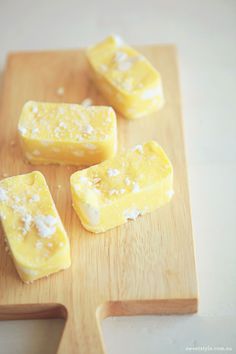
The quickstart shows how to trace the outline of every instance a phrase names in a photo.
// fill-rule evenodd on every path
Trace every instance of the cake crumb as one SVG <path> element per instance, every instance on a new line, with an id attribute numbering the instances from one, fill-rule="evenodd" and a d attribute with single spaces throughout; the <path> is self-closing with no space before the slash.
<path id="1" fill-rule="evenodd" d="M 64 87 L 63 88 L 62 86 L 58 88 L 56 92 L 58 96 L 63 96 L 65 92 Z"/>
<path id="2" fill-rule="evenodd" d="M 93 103 L 92 99 L 90 98 L 85 98 L 81 103 L 82 106 L 87 107 L 91 106 Z"/>

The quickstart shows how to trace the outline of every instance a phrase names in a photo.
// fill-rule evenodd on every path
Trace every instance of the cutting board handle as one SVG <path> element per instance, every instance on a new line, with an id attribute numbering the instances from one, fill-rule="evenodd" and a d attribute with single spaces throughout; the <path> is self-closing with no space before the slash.
<path id="1" fill-rule="evenodd" d="M 86 304 L 84 309 L 80 310 L 76 310 L 72 313 L 68 313 L 66 319 L 65 327 L 60 341 L 58 349 L 57 354 L 105 354 L 105 350 L 103 341 L 102 336 L 101 327 L 100 323 L 102 318 L 100 308 L 86 309 Z"/>

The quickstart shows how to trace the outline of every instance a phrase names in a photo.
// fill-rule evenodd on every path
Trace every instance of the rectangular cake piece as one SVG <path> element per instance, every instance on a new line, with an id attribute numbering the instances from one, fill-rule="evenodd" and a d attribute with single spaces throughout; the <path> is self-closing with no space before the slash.
<path id="1" fill-rule="evenodd" d="M 10 252 L 17 270 L 21 278 L 25 282 L 30 282 L 69 267 L 71 263 L 70 256 L 70 247 L 69 240 L 57 211 L 44 177 L 41 173 L 36 171 L 28 174 L 10 177 L 0 181 L 0 213 L 2 225 Z"/>
<path id="2" fill-rule="evenodd" d="M 74 173 L 71 177 L 71 185 L 73 206 L 79 217 L 84 227 L 88 230 L 96 233 L 105 231 L 124 223 L 130 219 L 135 219 L 139 216 L 150 212 L 163 205 L 169 201 L 173 194 L 173 171 L 172 166 L 168 158 L 160 146 L 153 140 L 142 145 L 138 145 L 117 155 L 113 158 L 102 163 Z"/>
<path id="3" fill-rule="evenodd" d="M 163 106 L 164 100 L 161 77 L 159 73 L 144 56 L 123 42 L 119 36 L 110 36 L 100 43 L 88 49 L 87 56 L 89 62 L 92 70 L 92 76 L 98 88 L 108 100 L 109 104 L 125 117 L 131 119 L 138 118 L 153 112 L 159 109 Z"/>
<path id="4" fill-rule="evenodd" d="M 24 105 L 18 125 L 21 143 L 26 158 L 33 164 L 46 164 L 53 163 L 89 166 L 110 158 L 115 154 L 117 146 L 117 133 L 116 116 L 114 111 L 111 107 L 101 106 L 96 106 L 86 107 L 76 104 L 49 103 L 29 101 Z"/>

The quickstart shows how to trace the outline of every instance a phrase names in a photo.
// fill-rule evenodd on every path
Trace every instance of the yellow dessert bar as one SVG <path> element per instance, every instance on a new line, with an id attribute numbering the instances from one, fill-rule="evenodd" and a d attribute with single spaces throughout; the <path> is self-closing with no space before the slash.
<path id="1" fill-rule="evenodd" d="M 107 99 L 110 105 L 112 106 L 125 117 L 131 119 L 138 118 L 153 112 L 159 109 L 163 106 L 164 100 L 161 77 L 159 73 L 145 57 L 135 50 L 124 43 L 122 39 L 118 36 L 113 35 L 96 45 L 88 49 L 87 56 L 89 62 L 92 70 L 92 76 L 99 89 Z"/>
<path id="2" fill-rule="evenodd" d="M 96 233 L 105 231 L 124 223 L 130 219 L 135 219 L 139 216 L 152 211 L 168 202 L 171 198 L 173 194 L 173 171 L 172 166 L 168 158 L 160 146 L 154 140 L 141 145 L 137 145 L 130 149 L 117 155 L 112 159 L 102 162 L 102 163 L 74 173 L 71 177 L 71 186 L 73 206 L 79 217 L 84 227 L 88 230 Z"/>
<path id="3" fill-rule="evenodd" d="M 40 172 L 35 171 L 27 174 L 10 177 L 0 181 L 0 212 L 1 220 L 7 243 L 18 273 L 24 282 L 30 282 L 69 267 L 71 263 L 70 256 L 70 247 L 69 240 L 57 211 L 44 177 Z"/>
<path id="4" fill-rule="evenodd" d="M 33 164 L 47 164 L 51 163 L 66 164 L 90 166 L 112 157 L 115 154 L 117 146 L 117 135 L 116 116 L 114 111 L 111 107 L 97 106 L 86 107 L 77 104 L 49 103 L 29 101 L 24 106 L 19 120 L 18 127 L 22 148 L 27 159 Z"/>

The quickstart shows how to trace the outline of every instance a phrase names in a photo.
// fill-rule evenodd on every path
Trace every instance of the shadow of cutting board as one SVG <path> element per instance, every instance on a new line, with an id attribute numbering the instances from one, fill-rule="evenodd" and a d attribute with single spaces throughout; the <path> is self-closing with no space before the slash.
<path id="1" fill-rule="evenodd" d="M 0 151 L 1 177 L 15 175 L 38 169 L 45 175 L 57 207 L 70 237 L 72 254 L 72 265 L 69 269 L 27 285 L 21 283 L 10 258 L 4 250 L 3 237 L 1 237 L 0 258 L 0 319 L 60 317 L 66 318 L 66 324 L 58 349 L 59 354 L 104 354 L 99 321 L 104 317 L 114 315 L 159 314 L 175 314 L 192 313 L 197 311 L 197 288 L 186 167 L 175 48 L 171 46 L 147 46 L 139 48 L 162 74 L 166 103 L 164 108 L 159 112 L 139 120 L 129 121 L 118 116 L 119 145 L 127 147 L 152 139 L 158 140 L 169 156 L 174 166 L 174 184 L 175 194 L 170 204 L 150 214 L 137 219 L 103 234 L 94 235 L 84 230 L 72 208 L 69 187 L 69 177 L 76 169 L 75 167 L 47 166 L 32 167 L 24 162 L 17 136 L 17 123 L 23 103 L 27 100 L 35 100 L 76 103 L 87 97 L 91 97 L 96 104 L 106 104 L 105 99 L 101 97 L 90 80 L 88 66 L 83 50 L 28 53 L 14 53 L 9 55 L 5 74 L 0 116 Z M 64 87 L 64 96 L 58 96 L 57 91 L 59 87 Z"/>

